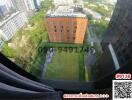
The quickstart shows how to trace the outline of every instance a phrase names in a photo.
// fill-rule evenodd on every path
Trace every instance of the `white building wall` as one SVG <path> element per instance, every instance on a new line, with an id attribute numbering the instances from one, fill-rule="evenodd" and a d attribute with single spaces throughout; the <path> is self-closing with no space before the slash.
<path id="1" fill-rule="evenodd" d="M 12 1 L 10 0 L 4 0 L 6 7 L 8 10 L 9 12 L 10 10 L 10 8 L 13 7 Z"/>
<path id="2" fill-rule="evenodd" d="M 4 43 L 4 42 L 1 38 L 0 40 L 0 49 L 1 49 Z"/>
<path id="3" fill-rule="evenodd" d="M 37 5 L 40 6 L 41 5 L 41 1 L 39 0 L 35 0 L 37 1 Z"/>
<path id="4" fill-rule="evenodd" d="M 28 16 L 28 11 L 30 10 L 27 4 L 26 0 L 12 0 L 13 5 L 16 10 L 19 11 L 25 12 L 26 16 Z"/>
<path id="5" fill-rule="evenodd" d="M 34 1 L 32 0 L 25 0 L 25 2 L 29 10 L 35 10 L 35 8 Z"/>
<path id="6" fill-rule="evenodd" d="M 24 26 L 27 21 L 28 21 L 26 16 L 24 12 L 18 12 L 20 13 L 16 13 L 18 14 L 11 17 L 13 18 L 10 18 L 1 25 L 0 28 L 1 31 L 0 32 L 1 35 L 3 40 L 6 41 L 10 40 L 16 33 L 16 32 Z"/>

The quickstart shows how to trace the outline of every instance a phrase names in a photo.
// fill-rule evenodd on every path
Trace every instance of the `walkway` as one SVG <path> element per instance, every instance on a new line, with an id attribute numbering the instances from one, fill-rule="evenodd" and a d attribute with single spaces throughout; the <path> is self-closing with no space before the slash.
<path id="1" fill-rule="evenodd" d="M 43 66 L 43 69 L 41 77 L 43 79 L 45 76 L 47 69 L 49 62 L 50 64 L 54 54 L 54 49 L 52 48 L 50 48 L 47 52 L 45 62 Z"/>

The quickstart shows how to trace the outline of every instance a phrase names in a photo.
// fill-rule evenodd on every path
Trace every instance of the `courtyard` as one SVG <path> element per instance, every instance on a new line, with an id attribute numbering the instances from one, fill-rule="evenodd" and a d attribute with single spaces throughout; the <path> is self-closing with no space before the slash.
<path id="1" fill-rule="evenodd" d="M 45 78 L 49 79 L 60 80 L 67 80 L 78 81 L 79 79 L 79 65 L 81 64 L 79 64 L 81 60 L 80 61 L 80 57 L 78 53 L 74 53 L 73 51 L 73 53 L 61 52 L 62 53 L 55 52 L 51 62 L 48 66 L 46 73 Z M 82 67 L 84 67 L 83 65 Z"/>

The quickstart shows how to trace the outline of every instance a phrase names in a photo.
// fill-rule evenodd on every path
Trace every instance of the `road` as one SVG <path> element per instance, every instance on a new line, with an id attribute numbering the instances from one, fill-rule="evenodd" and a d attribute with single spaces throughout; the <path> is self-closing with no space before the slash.
<path id="1" fill-rule="evenodd" d="M 92 78 L 91 70 L 94 65 L 95 64 L 97 59 L 96 58 L 96 50 L 94 54 L 90 53 L 90 52 L 85 55 L 84 59 L 84 63 L 86 67 L 87 71 L 86 71 L 88 74 L 88 78 L 89 76 L 88 80 L 90 81 Z M 91 36 L 91 31 L 92 33 L 93 31 L 92 32 L 93 27 L 91 25 L 90 27 L 89 25 L 87 34 L 88 38 L 87 36 L 87 42 L 89 42 L 91 47 L 94 47 L 94 43 L 99 42 L 101 41 L 97 38 L 97 37 L 95 33 L 92 34 L 94 36 Z"/>
<path id="2" fill-rule="evenodd" d="M 87 53 L 85 57 L 85 61 L 84 62 L 87 67 L 92 67 L 96 61 L 96 55 L 91 53 Z M 90 33 L 90 32 L 92 28 L 91 27 L 89 28 L 88 26 L 89 29 L 87 33 L 87 37 L 88 35 L 87 40 L 89 42 L 90 42 L 92 48 L 94 46 L 94 42 L 97 42 L 96 38 L 98 37 L 94 38 L 92 37 Z M 89 32 L 89 30 L 90 30 L 90 31 Z M 95 53 L 96 53 L 96 52 L 95 51 Z"/>
<path id="3" fill-rule="evenodd" d="M 102 18 L 102 15 L 99 13 L 92 10 L 88 8 L 84 8 L 83 11 L 84 13 L 88 15 L 92 15 L 92 17 L 96 20 L 98 20 Z"/>
<path id="4" fill-rule="evenodd" d="M 99 39 L 97 36 L 96 33 L 93 32 L 93 26 L 90 26 L 88 27 L 88 33 L 87 34 L 88 34 L 88 41 L 90 41 L 91 40 L 91 42 L 100 43 L 101 42 L 101 39 Z M 93 34 L 92 33 L 93 33 Z M 91 34 L 92 34 L 92 35 Z"/>

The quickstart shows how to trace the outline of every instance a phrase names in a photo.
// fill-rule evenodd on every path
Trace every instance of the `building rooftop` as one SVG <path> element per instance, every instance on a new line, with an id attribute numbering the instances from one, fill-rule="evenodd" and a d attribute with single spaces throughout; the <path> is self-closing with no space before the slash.
<path id="1" fill-rule="evenodd" d="M 81 8 L 80 8 L 73 6 L 58 6 L 57 8 L 52 11 L 50 10 L 48 11 L 46 16 L 49 17 L 86 17 L 86 16 L 83 12 L 82 14 Z"/>

